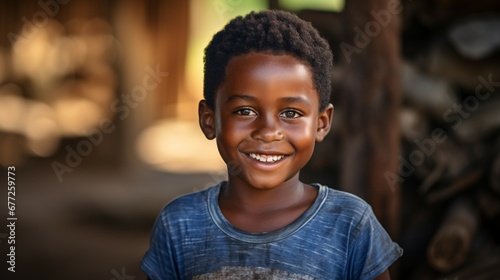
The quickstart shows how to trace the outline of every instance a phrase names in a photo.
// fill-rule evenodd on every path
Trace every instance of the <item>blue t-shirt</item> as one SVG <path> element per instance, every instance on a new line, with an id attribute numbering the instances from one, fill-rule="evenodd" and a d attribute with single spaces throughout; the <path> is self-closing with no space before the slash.
<path id="1" fill-rule="evenodd" d="M 144 257 L 141 267 L 150 279 L 309 279 L 373 279 L 385 270 L 402 255 L 402 249 L 393 242 L 377 220 L 368 204 L 356 196 L 320 185 L 313 185 L 319 189 L 317 197 L 311 206 L 296 220 L 284 228 L 271 232 L 254 234 L 242 231 L 234 227 L 225 219 L 218 205 L 218 194 L 224 182 L 206 190 L 179 197 L 165 206 L 159 215 L 152 232 L 150 248 Z"/>

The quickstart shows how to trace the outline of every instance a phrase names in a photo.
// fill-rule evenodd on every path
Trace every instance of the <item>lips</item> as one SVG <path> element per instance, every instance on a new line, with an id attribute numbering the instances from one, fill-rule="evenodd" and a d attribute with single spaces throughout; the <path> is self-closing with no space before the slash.
<path id="1" fill-rule="evenodd" d="M 276 155 L 262 154 L 252 153 L 248 153 L 247 155 L 252 158 L 258 161 L 265 163 L 271 163 L 278 162 L 288 156 L 284 155 Z"/>

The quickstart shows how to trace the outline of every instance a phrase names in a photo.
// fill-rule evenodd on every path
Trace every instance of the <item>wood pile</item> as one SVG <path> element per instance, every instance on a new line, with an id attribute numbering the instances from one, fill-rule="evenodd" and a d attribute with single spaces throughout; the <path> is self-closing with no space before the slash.
<path id="1" fill-rule="evenodd" d="M 500 279 L 500 2 L 483 0 L 471 1 L 424 0 L 420 1 L 403 1 L 401 40 L 401 71 L 402 101 L 400 113 L 401 151 L 397 172 L 386 172 L 385 177 L 389 187 L 401 186 L 401 235 L 396 238 L 405 251 L 399 265 L 399 272 L 392 279 Z M 343 131 L 339 129 L 346 120 L 352 117 L 342 102 L 342 95 L 351 94 L 342 90 L 345 80 L 344 69 L 349 67 L 339 46 L 344 40 L 339 24 L 345 21 L 343 13 L 327 15 L 323 12 L 304 11 L 298 14 L 311 22 L 330 40 L 335 56 L 334 94 L 333 99 L 336 112 L 332 134 L 326 143 L 322 143 L 302 177 L 308 180 L 330 182 L 333 187 L 343 189 L 339 181 L 344 160 L 338 155 L 346 148 L 341 141 Z"/>
<path id="2" fill-rule="evenodd" d="M 472 3 L 461 1 L 423 1 L 419 3 L 405 3 L 406 11 L 404 15 L 405 28 L 402 35 L 403 49 L 402 82 L 404 98 L 401 117 L 402 144 L 403 148 L 397 178 L 403 187 L 403 231 L 401 243 L 405 249 L 405 256 L 402 260 L 402 279 L 500 279 L 500 157 L 500 4 L 487 1 L 476 1 Z"/>

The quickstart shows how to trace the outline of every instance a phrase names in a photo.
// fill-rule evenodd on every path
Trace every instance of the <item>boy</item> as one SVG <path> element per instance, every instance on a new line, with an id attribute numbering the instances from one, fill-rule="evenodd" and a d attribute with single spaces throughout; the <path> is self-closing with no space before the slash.
<path id="1" fill-rule="evenodd" d="M 221 156 L 227 165 L 228 179 L 206 190 L 180 197 L 166 205 L 160 214 L 153 229 L 150 248 L 143 259 L 142 268 L 151 279 L 390 279 L 387 269 L 402 253 L 401 248 L 391 240 L 374 216 L 369 206 L 358 197 L 317 184 L 304 184 L 299 179 L 299 171 L 310 159 L 316 142 L 322 141 L 329 131 L 333 114 L 333 106 L 329 103 L 331 87 L 332 54 L 327 43 L 312 26 L 290 13 L 282 11 L 263 11 L 234 19 L 215 35 L 205 50 L 204 100 L 199 102 L 199 121 L 201 129 L 208 139 L 215 139 Z"/>

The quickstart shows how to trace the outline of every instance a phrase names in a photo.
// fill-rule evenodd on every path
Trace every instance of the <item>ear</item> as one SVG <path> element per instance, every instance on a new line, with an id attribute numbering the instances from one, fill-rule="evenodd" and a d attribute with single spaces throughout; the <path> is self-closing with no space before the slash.
<path id="1" fill-rule="evenodd" d="M 320 113 L 318 117 L 318 123 L 316 135 L 316 142 L 321 142 L 326 136 L 329 132 L 330 130 L 333 117 L 334 109 L 333 105 L 329 103 L 325 109 L 321 112 Z"/>
<path id="2" fill-rule="evenodd" d="M 215 126 L 215 116 L 214 112 L 208 105 L 206 101 L 207 100 L 201 100 L 199 103 L 198 109 L 199 123 L 200 127 L 206 138 L 210 140 L 214 139 L 216 135 Z"/>

